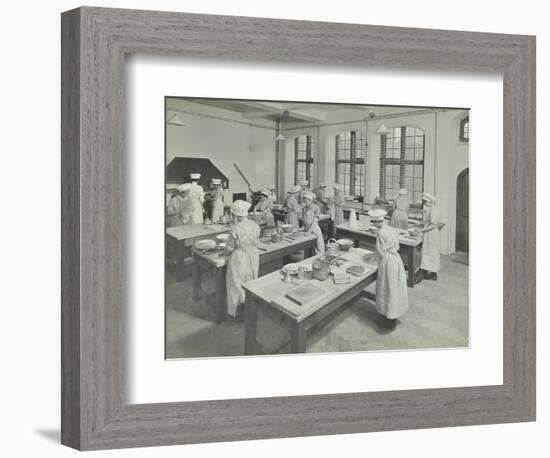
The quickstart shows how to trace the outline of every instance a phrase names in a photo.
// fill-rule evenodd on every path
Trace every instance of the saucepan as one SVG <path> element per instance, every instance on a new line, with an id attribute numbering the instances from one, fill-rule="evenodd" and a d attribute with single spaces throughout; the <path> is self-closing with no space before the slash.
<path id="1" fill-rule="evenodd" d="M 313 271 L 313 278 L 322 281 L 326 280 L 329 276 L 329 272 L 330 264 L 326 261 L 320 259 L 316 259 L 318 260 L 313 261 L 312 267 Z"/>

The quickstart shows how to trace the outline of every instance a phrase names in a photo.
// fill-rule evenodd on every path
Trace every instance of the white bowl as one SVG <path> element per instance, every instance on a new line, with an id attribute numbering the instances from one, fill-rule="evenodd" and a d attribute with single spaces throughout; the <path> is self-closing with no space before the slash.
<path id="1" fill-rule="evenodd" d="M 229 234 L 225 233 L 221 233 L 223 234 L 218 234 L 216 237 L 217 240 L 221 242 L 226 242 L 228 240 L 229 236 Z"/>
<path id="2" fill-rule="evenodd" d="M 216 242 L 214 240 L 210 239 L 204 239 L 196 242 L 195 247 L 196 249 L 201 250 L 205 250 L 213 248 L 216 246 Z"/>
<path id="3" fill-rule="evenodd" d="M 283 272 L 285 273 L 289 272 L 288 273 L 292 274 L 297 273 L 298 269 L 298 265 L 295 263 L 290 263 L 283 266 Z"/>

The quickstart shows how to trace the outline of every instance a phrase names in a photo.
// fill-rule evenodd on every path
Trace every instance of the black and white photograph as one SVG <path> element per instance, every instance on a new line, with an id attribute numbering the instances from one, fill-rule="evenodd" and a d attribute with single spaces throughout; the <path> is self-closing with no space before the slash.
<path id="1" fill-rule="evenodd" d="M 222 357 L 257 355 L 461 348 L 469 347 L 469 223 L 470 111 L 468 107 L 391 106 L 294 101 L 195 98 L 173 95 L 165 97 L 165 353 L 166 359 Z"/>

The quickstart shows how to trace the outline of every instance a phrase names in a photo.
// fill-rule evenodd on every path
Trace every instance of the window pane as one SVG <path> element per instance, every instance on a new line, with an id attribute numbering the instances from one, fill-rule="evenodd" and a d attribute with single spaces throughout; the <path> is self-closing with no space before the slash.
<path id="1" fill-rule="evenodd" d="M 423 147 L 424 145 L 424 137 L 423 135 L 421 136 L 416 136 L 415 139 L 415 146 L 418 147 Z"/>
<path id="2" fill-rule="evenodd" d="M 414 149 L 412 148 L 407 148 L 405 151 L 405 160 L 414 160 Z"/>
<path id="3" fill-rule="evenodd" d="M 424 158 L 423 149 L 416 149 L 415 152 L 415 160 L 423 160 Z"/>

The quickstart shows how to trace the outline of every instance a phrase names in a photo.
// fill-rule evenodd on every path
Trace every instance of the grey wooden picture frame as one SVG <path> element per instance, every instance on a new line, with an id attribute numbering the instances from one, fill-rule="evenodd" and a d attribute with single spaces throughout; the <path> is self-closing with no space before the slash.
<path id="1" fill-rule="evenodd" d="M 62 444 L 82 450 L 289 437 L 526 421 L 535 420 L 535 278 L 536 272 L 535 207 L 535 37 L 528 36 L 330 23 L 84 7 L 62 13 L 62 385 Z M 493 72 L 503 74 L 504 100 L 504 222 L 503 385 L 469 387 L 151 404 L 128 404 L 126 393 L 126 273 L 125 204 L 127 179 L 125 137 L 125 55 L 138 53 L 262 61 L 280 63 L 376 66 L 453 71 Z"/>

